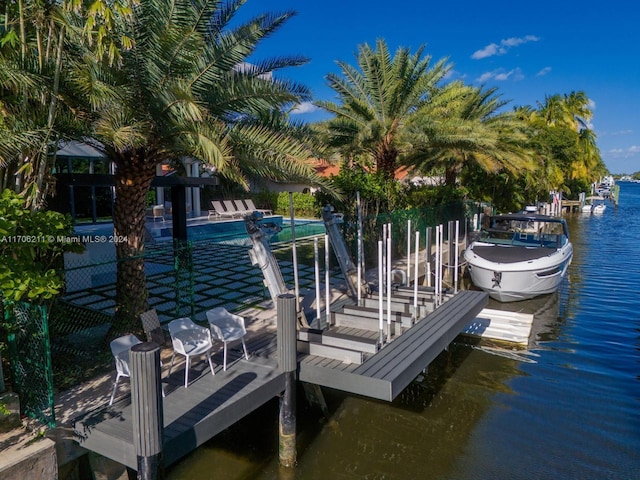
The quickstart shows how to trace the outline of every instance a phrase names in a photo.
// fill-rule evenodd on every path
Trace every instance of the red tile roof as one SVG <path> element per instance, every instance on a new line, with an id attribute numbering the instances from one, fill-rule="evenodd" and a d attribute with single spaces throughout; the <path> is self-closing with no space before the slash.
<path id="1" fill-rule="evenodd" d="M 341 167 L 337 164 L 333 164 L 324 159 L 314 159 L 315 165 L 315 169 L 318 175 L 325 177 L 329 177 L 333 175 L 338 175 Z M 409 175 L 409 171 L 408 167 L 403 166 L 396 169 L 395 175 L 395 179 L 401 181 L 405 179 Z"/>

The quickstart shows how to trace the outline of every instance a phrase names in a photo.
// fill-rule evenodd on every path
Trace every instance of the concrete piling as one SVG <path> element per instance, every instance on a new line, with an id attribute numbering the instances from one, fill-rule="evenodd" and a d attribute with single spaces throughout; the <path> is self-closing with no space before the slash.
<path id="1" fill-rule="evenodd" d="M 278 357 L 280 370 L 285 373 L 285 389 L 280 399 L 279 426 L 279 462 L 282 467 L 294 467 L 297 461 L 296 444 L 296 385 L 297 353 L 296 322 L 297 318 L 296 309 L 297 298 L 291 294 L 280 294 L 277 300 Z"/>
<path id="2" fill-rule="evenodd" d="M 163 479 L 162 454 L 163 407 L 161 380 L 160 349 L 156 343 L 145 342 L 132 347 L 130 354 L 132 417 L 133 424 L 134 446 L 136 451 L 139 480 L 159 480 Z"/>

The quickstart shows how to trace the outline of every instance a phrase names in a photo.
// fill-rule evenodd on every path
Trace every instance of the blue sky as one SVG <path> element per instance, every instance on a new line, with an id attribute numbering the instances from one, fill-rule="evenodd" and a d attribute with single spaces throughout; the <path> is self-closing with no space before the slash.
<path id="1" fill-rule="evenodd" d="M 640 172 L 640 19 L 633 1 L 625 0 L 594 1 L 542 0 L 535 2 L 518 2 L 507 0 L 481 2 L 464 0 L 445 2 L 397 0 L 393 2 L 378 0 L 249 0 L 238 15 L 242 18 L 265 12 L 294 10 L 298 13 L 277 33 L 263 42 L 256 55 L 257 59 L 277 55 L 303 55 L 311 59 L 308 64 L 280 73 L 310 87 L 316 99 L 333 99 L 333 92 L 326 84 L 325 76 L 330 72 L 338 73 L 336 59 L 354 64 L 357 46 L 366 42 L 373 46 L 377 38 L 384 38 L 392 51 L 401 46 L 409 46 L 413 52 L 421 45 L 426 45 L 425 51 L 434 61 L 447 57 L 453 66 L 453 77 L 472 85 L 497 86 L 504 100 L 509 100 L 508 108 L 519 105 L 535 105 L 544 101 L 545 96 L 583 90 L 592 102 L 594 115 L 591 122 L 602 157 L 612 174 Z M 303 108 L 299 118 L 309 121 L 325 118 L 321 112 Z"/>

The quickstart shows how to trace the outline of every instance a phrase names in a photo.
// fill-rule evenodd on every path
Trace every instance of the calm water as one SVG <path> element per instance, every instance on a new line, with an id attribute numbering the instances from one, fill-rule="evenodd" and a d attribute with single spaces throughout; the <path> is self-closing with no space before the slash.
<path id="1" fill-rule="evenodd" d="M 167 479 L 299 479 L 527 479 L 573 480 L 578 479 L 640 479 L 640 184 L 621 184 L 619 208 L 608 208 L 603 217 L 575 217 L 568 219 L 575 251 L 569 280 L 560 293 L 509 306 L 535 315 L 535 334 L 528 351 L 510 352 L 457 343 L 433 363 L 427 376 L 415 382 L 392 404 L 351 397 L 332 391 L 325 391 L 332 417 L 326 421 L 317 410 L 306 406 L 300 394 L 298 414 L 299 465 L 294 472 L 280 471 L 277 465 L 277 401 L 273 401 L 190 455 L 168 472 Z"/>

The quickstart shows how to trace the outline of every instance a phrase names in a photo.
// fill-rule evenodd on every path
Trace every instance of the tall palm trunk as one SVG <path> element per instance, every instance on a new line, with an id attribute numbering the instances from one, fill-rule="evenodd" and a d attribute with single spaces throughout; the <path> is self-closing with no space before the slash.
<path id="1" fill-rule="evenodd" d="M 138 330 L 138 315 L 147 309 L 148 296 L 143 256 L 144 251 L 146 195 L 154 178 L 157 159 L 144 150 L 126 152 L 116 156 L 115 190 L 114 219 L 114 239 L 118 261 L 117 268 L 116 293 L 117 302 L 114 323 L 112 328 L 114 335 Z"/>
<path id="2" fill-rule="evenodd" d="M 446 166 L 445 173 L 445 186 L 451 186 L 455 187 L 456 186 L 459 170 L 459 166 L 455 165 Z"/>
<path id="3" fill-rule="evenodd" d="M 395 173 L 397 165 L 397 159 L 399 155 L 399 151 L 393 144 L 391 141 L 385 141 L 378 146 L 376 153 L 377 172 L 382 173 L 386 179 L 391 180 L 395 178 Z"/>

